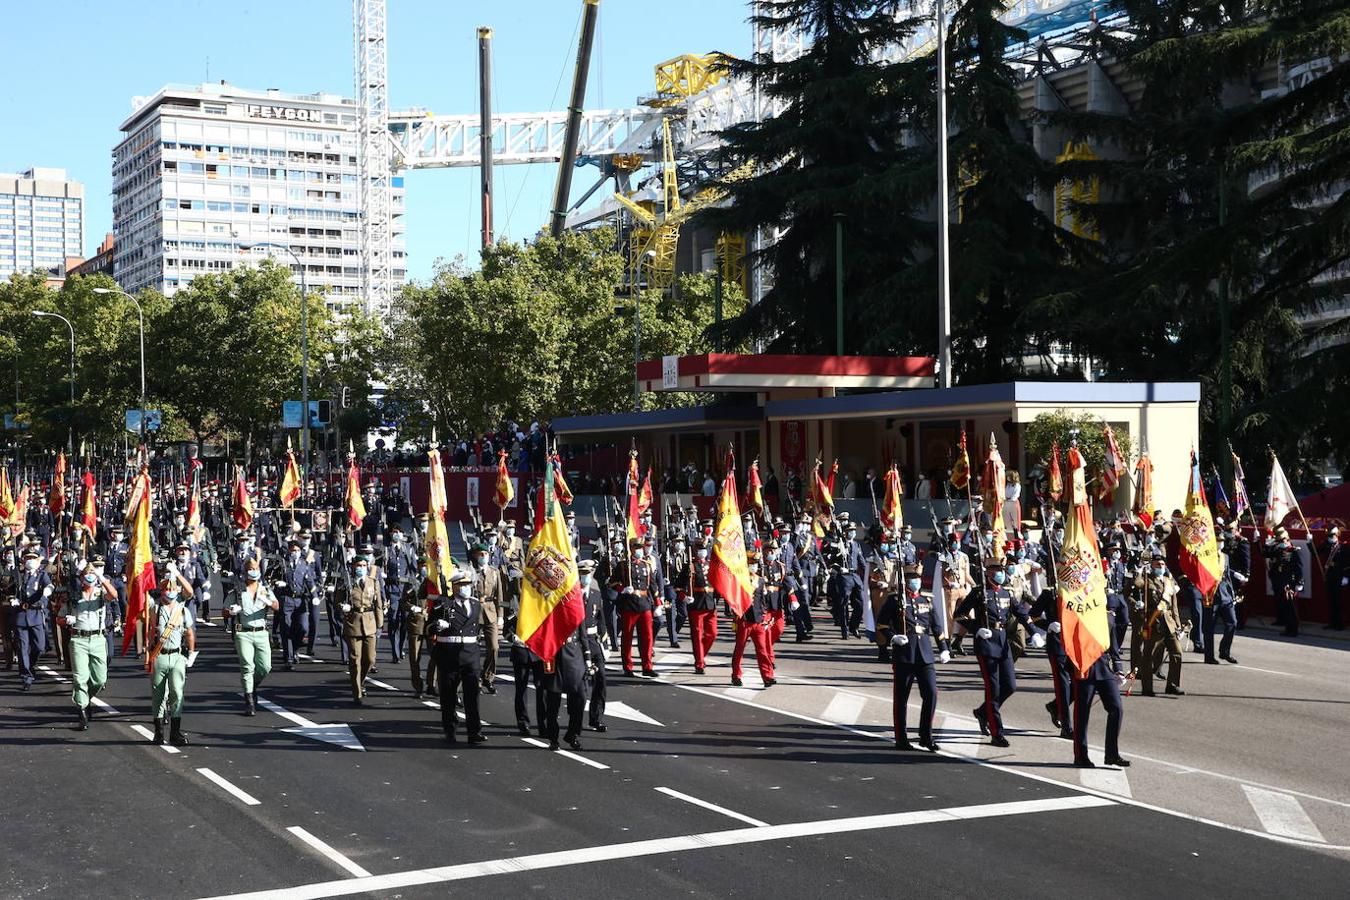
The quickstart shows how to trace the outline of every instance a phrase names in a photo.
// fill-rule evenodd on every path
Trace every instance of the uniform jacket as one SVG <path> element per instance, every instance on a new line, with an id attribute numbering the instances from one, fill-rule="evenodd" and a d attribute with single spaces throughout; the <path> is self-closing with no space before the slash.
<path id="1" fill-rule="evenodd" d="M 348 637 L 376 637 L 384 623 L 383 604 L 379 582 L 375 576 L 369 575 L 362 579 L 353 578 L 349 590 L 346 584 L 338 584 L 335 593 L 335 598 L 339 606 L 343 603 L 350 603 L 353 609 L 343 616 L 343 636 Z"/>
<path id="2" fill-rule="evenodd" d="M 886 643 L 891 646 L 892 662 L 912 665 L 933 665 L 935 661 L 932 637 L 940 631 L 931 595 L 920 593 L 914 596 L 906 590 L 899 594 L 893 594 L 886 599 L 877 618 L 878 631 Z M 908 642 L 902 646 L 891 643 L 891 638 L 902 633 L 908 637 Z"/>

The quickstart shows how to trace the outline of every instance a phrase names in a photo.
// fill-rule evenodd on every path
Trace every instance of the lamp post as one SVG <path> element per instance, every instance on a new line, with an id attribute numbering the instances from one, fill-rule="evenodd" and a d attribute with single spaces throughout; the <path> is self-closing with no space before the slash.
<path id="1" fill-rule="evenodd" d="M 93 293 L 101 295 L 119 295 L 132 301 L 138 313 L 140 355 L 140 398 L 139 443 L 143 446 L 146 442 L 146 395 L 145 338 L 143 309 L 139 301 L 132 295 L 120 289 L 106 288 L 93 288 Z"/>
<path id="2" fill-rule="evenodd" d="M 289 246 L 272 242 L 239 243 L 240 249 L 245 250 L 265 247 L 284 251 L 290 255 L 300 270 L 301 303 L 302 311 L 302 421 L 303 425 L 301 439 L 302 456 L 307 471 L 310 459 L 310 444 L 309 439 L 310 425 L 309 388 L 308 312 L 306 266 Z"/>
<path id="3" fill-rule="evenodd" d="M 935 8 L 935 26 L 937 38 L 937 150 L 938 176 L 938 232 L 939 326 L 937 363 L 939 387 L 951 387 L 953 382 L 951 324 L 949 218 L 947 124 L 946 43 L 946 26 L 943 0 L 937 0 Z"/>
<path id="4" fill-rule="evenodd" d="M 67 325 L 70 333 L 70 408 L 68 424 L 68 457 L 73 457 L 73 417 L 75 401 L 75 334 L 73 326 L 69 319 L 59 314 L 40 310 L 33 310 L 32 315 L 39 317 L 47 317 L 59 319 Z"/>

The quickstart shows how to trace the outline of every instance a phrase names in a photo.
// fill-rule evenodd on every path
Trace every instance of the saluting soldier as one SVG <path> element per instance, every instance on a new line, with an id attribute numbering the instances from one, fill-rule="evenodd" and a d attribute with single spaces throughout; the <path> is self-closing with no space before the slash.
<path id="1" fill-rule="evenodd" d="M 259 560 L 253 555 L 242 560 L 243 582 L 237 586 L 227 610 L 234 624 L 233 639 L 240 670 L 241 684 L 245 699 L 245 716 L 255 716 L 257 701 L 257 689 L 270 672 L 272 648 L 267 634 L 269 614 L 279 607 L 279 601 L 262 579 L 262 571 Z"/>
<path id="2" fill-rule="evenodd" d="M 462 688 L 468 738 L 470 743 L 483 743 L 487 738 L 482 734 L 478 703 L 482 665 L 482 656 L 479 645 L 483 617 L 481 601 L 473 595 L 476 574 L 459 569 L 450 577 L 454 596 L 441 599 L 430 614 L 428 632 L 435 639 L 442 725 L 447 741 L 452 745 L 456 744 L 457 712 L 460 692 Z"/>
<path id="3" fill-rule="evenodd" d="M 985 583 L 966 597 L 956 609 L 955 616 L 968 622 L 967 628 L 975 628 L 975 651 L 983 682 L 985 703 L 972 711 L 982 733 L 990 736 L 992 746 L 1009 747 L 1001 716 L 1001 707 L 1016 691 L 1016 678 L 1013 658 L 1007 635 L 1008 622 L 1015 620 L 1031 629 L 1030 622 L 1025 612 L 1014 606 L 1010 595 L 1005 588 L 1006 572 L 1003 564 L 989 558 L 986 562 Z"/>
<path id="4" fill-rule="evenodd" d="M 169 742 L 175 746 L 185 746 L 188 742 L 181 728 L 182 711 L 184 703 L 187 660 L 184 654 L 184 639 L 186 635 L 186 653 L 195 652 L 195 621 L 190 607 L 191 585 L 179 574 L 175 563 L 169 562 L 165 569 L 165 581 L 156 598 L 153 592 L 148 600 L 154 608 L 155 637 L 150 643 L 148 652 L 151 660 L 153 712 L 155 721 L 153 743 L 163 744 L 165 724 L 170 726 Z"/>
<path id="5" fill-rule="evenodd" d="M 363 554 L 356 559 L 352 567 L 350 582 L 338 585 L 335 592 L 336 601 L 343 621 L 343 633 L 347 648 L 349 679 L 354 702 L 359 706 L 364 702 L 364 684 L 375 664 L 377 639 L 384 622 L 383 598 L 379 579 L 372 571 L 363 547 Z"/>
<path id="6" fill-rule="evenodd" d="M 107 680 L 107 662 L 108 642 L 106 636 L 109 621 L 117 618 L 117 593 L 115 587 L 95 570 L 95 562 L 103 558 L 96 557 L 81 571 L 81 586 L 65 613 L 65 621 L 71 633 L 72 679 L 72 699 L 77 708 L 79 727 L 82 731 L 88 728 L 88 707 L 91 699 L 103 689 Z"/>
<path id="7" fill-rule="evenodd" d="M 630 543 L 629 558 L 620 560 L 616 568 L 611 585 L 619 594 L 619 610 L 622 633 L 622 664 L 625 675 L 633 676 L 632 645 L 636 631 L 643 676 L 656 677 L 652 659 L 654 592 L 655 580 L 651 564 L 645 557 L 645 548 L 641 538 L 631 538 Z"/>
<path id="8" fill-rule="evenodd" d="M 936 753 L 939 748 L 933 737 L 932 725 L 936 706 L 937 686 L 933 637 L 940 634 L 941 630 L 931 596 L 921 593 L 921 567 L 915 563 L 903 566 L 904 583 L 901 590 L 889 593 L 882 606 L 877 622 L 879 636 L 890 647 L 893 678 L 893 720 L 897 750 L 915 750 L 907 737 L 907 707 L 913 684 L 918 683 L 921 698 L 919 733 L 919 746 L 931 753 Z M 950 659 L 948 651 L 942 650 L 941 657 L 944 662 Z"/>
<path id="9" fill-rule="evenodd" d="M 1163 654 L 1167 655 L 1169 664 L 1166 680 L 1166 694 L 1184 695 L 1180 687 L 1182 652 L 1179 637 L 1181 625 L 1175 603 L 1180 590 L 1168 571 L 1166 551 L 1161 547 L 1153 551 L 1148 572 L 1136 577 L 1136 586 L 1144 606 L 1141 634 L 1143 644 L 1140 674 L 1142 681 L 1142 695 L 1154 697 L 1153 678 L 1155 672 L 1161 665 Z"/>
<path id="10" fill-rule="evenodd" d="M 742 661 L 747 641 L 753 643 L 758 667 L 765 687 L 776 685 L 771 635 L 773 623 L 769 594 L 776 592 L 776 588 L 766 588 L 760 575 L 758 558 L 753 550 L 747 550 L 747 560 L 753 593 L 751 603 L 735 622 L 735 640 L 732 658 L 732 686 L 742 687 Z"/>

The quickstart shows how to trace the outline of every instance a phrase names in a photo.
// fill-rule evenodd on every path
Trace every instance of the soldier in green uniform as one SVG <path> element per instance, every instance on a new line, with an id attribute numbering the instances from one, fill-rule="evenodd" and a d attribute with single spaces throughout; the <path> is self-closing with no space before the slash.
<path id="1" fill-rule="evenodd" d="M 109 617 L 116 621 L 118 595 L 115 587 L 95 570 L 103 564 L 103 557 L 95 557 L 80 573 L 79 590 L 65 610 L 65 623 L 69 629 L 73 676 L 72 699 L 77 708 L 80 731 L 88 730 L 88 709 L 90 700 L 99 693 L 106 684 L 108 643 L 106 633 Z"/>
<path id="2" fill-rule="evenodd" d="M 233 596 L 227 610 L 235 623 L 233 639 L 240 668 L 241 682 L 246 701 L 245 716 L 254 716 L 256 712 L 257 689 L 270 672 L 272 649 L 268 633 L 270 614 L 279 608 L 279 601 L 261 578 L 261 568 L 258 558 L 249 556 L 244 565 L 244 581 Z"/>
<path id="3" fill-rule="evenodd" d="M 175 564 L 170 561 L 165 568 L 165 583 L 158 596 L 149 598 L 157 637 L 149 649 L 151 664 L 154 717 L 154 743 L 163 745 L 165 719 L 170 725 L 170 744 L 182 747 L 188 743 L 181 726 L 187 663 L 184 653 L 184 643 L 189 654 L 195 651 L 195 621 L 188 603 L 192 597 L 191 586 L 179 573 Z"/>

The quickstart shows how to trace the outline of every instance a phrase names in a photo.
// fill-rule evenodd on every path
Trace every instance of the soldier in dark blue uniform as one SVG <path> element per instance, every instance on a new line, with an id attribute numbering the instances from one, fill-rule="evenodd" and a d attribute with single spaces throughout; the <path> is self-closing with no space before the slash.
<path id="1" fill-rule="evenodd" d="M 17 644 L 22 690 L 28 690 L 36 677 L 35 669 L 45 644 L 50 600 L 53 590 L 51 578 L 41 566 L 41 560 L 37 548 L 31 547 L 23 553 L 23 569 L 17 576 L 16 596 L 10 600 L 14 639 Z"/>
<path id="2" fill-rule="evenodd" d="M 107 576 L 117 592 L 119 612 L 118 621 L 125 622 L 127 607 L 127 592 L 125 576 L 125 563 L 129 550 L 129 545 L 124 538 L 123 525 L 113 524 L 104 554 Z"/>
<path id="3" fill-rule="evenodd" d="M 596 565 L 595 560 L 582 560 L 577 564 L 585 614 L 582 629 L 590 656 L 592 672 L 590 676 L 589 727 L 598 732 L 606 732 L 606 726 L 603 721 L 606 699 L 606 687 L 604 665 L 606 653 L 603 643 L 605 636 L 600 624 L 603 613 L 603 601 L 594 580 Z"/>
<path id="4" fill-rule="evenodd" d="M 1330 630 L 1343 630 L 1342 595 L 1345 591 L 1346 582 L 1350 577 L 1350 546 L 1341 540 L 1339 528 L 1334 526 L 1328 530 L 1321 549 L 1329 611 L 1329 619 L 1325 629 Z"/>
<path id="5" fill-rule="evenodd" d="M 973 590 L 956 608 L 954 618 L 967 620 L 967 629 L 975 632 L 974 647 L 984 686 L 985 703 L 972 711 L 983 734 L 990 735 L 992 746 L 1009 747 L 1001 717 L 1001 705 L 1016 692 L 1016 679 L 1013 659 L 1007 636 L 1007 628 L 1010 621 L 1016 620 L 1030 631 L 1034 630 L 1025 612 L 1014 608 L 1010 594 L 1003 586 L 1007 576 L 1003 564 L 991 559 L 986 563 L 985 584 Z"/>
<path id="6" fill-rule="evenodd" d="M 401 526 L 394 526 L 390 531 L 392 542 L 387 555 L 385 571 L 387 599 L 390 611 L 387 625 L 392 657 L 395 664 L 401 660 L 406 649 L 406 638 L 403 627 L 402 599 L 406 593 L 415 591 L 418 571 L 418 565 L 415 553 L 411 545 L 406 539 Z"/>
<path id="7" fill-rule="evenodd" d="M 299 540 L 294 538 L 289 541 L 287 554 L 281 563 L 279 575 L 273 582 L 274 592 L 280 602 L 281 630 L 287 670 L 293 669 L 302 647 L 306 646 L 308 639 L 309 606 L 316 588 L 316 574 L 314 568 L 302 555 Z"/>
<path id="8" fill-rule="evenodd" d="M 1087 741 L 1089 716 L 1094 697 L 1100 698 L 1107 715 L 1105 742 L 1105 763 L 1112 766 L 1127 767 L 1131 764 L 1121 757 L 1119 751 L 1119 738 L 1123 715 L 1120 688 L 1123 672 L 1119 644 L 1115 638 L 1116 630 L 1115 613 L 1110 613 L 1109 631 L 1110 645 L 1082 675 L 1074 679 L 1074 719 L 1073 723 L 1074 765 L 1081 768 L 1096 768 L 1089 757 Z"/>
<path id="9" fill-rule="evenodd" d="M 1304 588 L 1304 574 L 1301 556 L 1293 544 L 1285 528 L 1279 527 L 1274 531 L 1273 539 L 1262 548 L 1267 561 L 1267 570 L 1280 619 L 1286 626 L 1282 636 L 1297 637 L 1299 633 L 1300 620 L 1297 606 L 1299 598 Z"/>
<path id="10" fill-rule="evenodd" d="M 933 636 L 940 633 L 940 625 L 930 596 L 921 593 L 921 569 L 917 563 L 904 566 L 904 583 L 901 591 L 888 596 L 882 606 L 877 623 L 881 637 L 890 646 L 893 677 L 893 718 L 896 748 L 907 751 L 916 749 L 907 738 L 907 706 L 912 687 L 917 682 L 921 696 L 919 746 L 933 754 L 939 749 L 933 737 L 932 728 L 937 692 Z M 941 653 L 944 663 L 951 658 L 945 650 Z"/>
<path id="11" fill-rule="evenodd" d="M 1133 576 L 1123 558 L 1123 550 L 1120 544 L 1115 542 L 1107 544 L 1104 548 L 1106 559 L 1105 573 L 1108 608 L 1115 604 L 1125 609 L 1125 595 L 1127 587 L 1133 580 Z M 1123 646 L 1129 616 L 1121 616 L 1114 619 L 1115 639 L 1117 647 Z"/>
<path id="12" fill-rule="evenodd" d="M 182 577 L 190 583 L 193 593 L 191 602 L 195 602 L 194 618 L 204 621 L 209 621 L 210 579 L 208 571 L 200 558 L 194 554 L 187 539 L 183 537 L 176 542 L 173 548 L 174 555 L 178 570 Z"/>
<path id="13" fill-rule="evenodd" d="M 541 662 L 542 677 L 538 689 L 544 696 L 544 718 L 542 724 L 543 735 L 549 742 L 549 750 L 559 750 L 559 712 L 565 696 L 568 715 L 568 724 L 564 739 L 572 750 L 579 751 L 583 749 L 579 739 L 583 720 L 586 698 L 586 680 L 594 669 L 585 635 L 579 628 L 566 638 L 553 659 Z"/>
<path id="14" fill-rule="evenodd" d="M 1241 585 L 1246 579 L 1244 575 L 1240 581 L 1233 567 L 1235 551 L 1235 541 L 1241 541 L 1230 530 L 1219 533 L 1218 540 L 1223 570 L 1214 594 L 1208 601 L 1203 611 L 1203 627 L 1205 634 L 1205 664 L 1218 665 L 1214 636 L 1217 629 L 1222 626 L 1222 637 L 1217 648 L 1219 657 L 1235 665 L 1238 661 L 1230 654 L 1237 625 L 1236 605 L 1241 592 Z"/>
<path id="15" fill-rule="evenodd" d="M 857 538 L 857 528 L 850 523 L 843 523 L 843 538 L 835 544 L 835 559 L 830 560 L 838 572 L 833 572 L 829 583 L 832 603 L 837 621 L 841 629 L 841 638 L 846 639 L 850 636 L 861 637 L 859 629 L 863 618 L 863 593 L 867 575 L 867 565 L 862 548 Z"/>
<path id="16" fill-rule="evenodd" d="M 1045 588 L 1027 613 L 1031 619 L 1043 624 L 1046 635 L 1046 656 L 1050 665 L 1054 697 L 1045 705 L 1054 726 L 1059 729 L 1060 737 L 1066 739 L 1073 737 L 1071 726 L 1073 695 L 1072 668 L 1064 648 L 1056 588 Z"/>
<path id="17" fill-rule="evenodd" d="M 442 728 L 450 745 L 456 744 L 457 711 L 460 691 L 462 687 L 469 743 L 484 743 L 478 702 L 482 669 L 482 655 L 479 645 L 482 611 L 481 601 L 473 595 L 474 573 L 459 569 L 451 577 L 453 597 L 443 597 L 428 616 L 428 634 L 437 644 L 436 660 L 440 695 Z"/>

